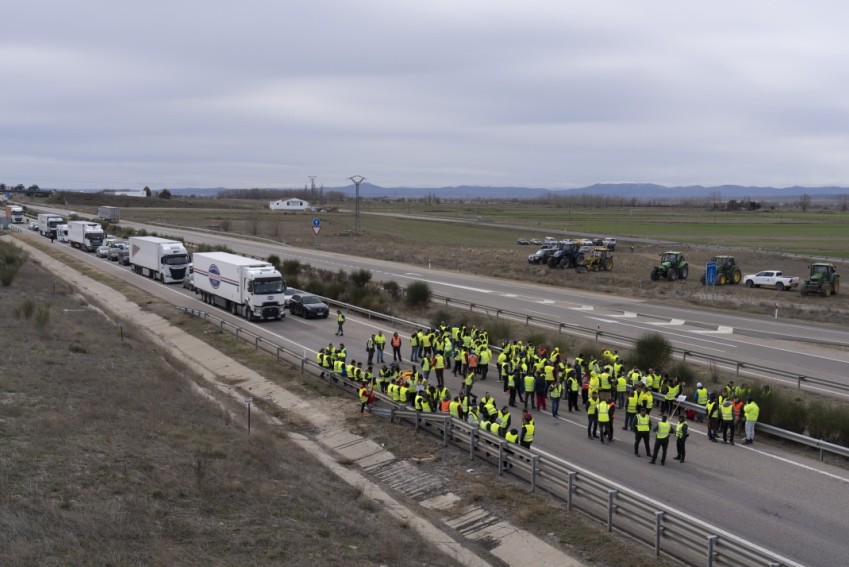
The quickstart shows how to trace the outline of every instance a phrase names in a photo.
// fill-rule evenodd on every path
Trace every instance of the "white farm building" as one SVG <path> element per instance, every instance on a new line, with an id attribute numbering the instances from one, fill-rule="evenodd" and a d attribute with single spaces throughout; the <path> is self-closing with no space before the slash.
<path id="1" fill-rule="evenodd" d="M 291 198 L 289 199 L 272 201 L 270 204 L 270 210 L 295 211 L 305 211 L 310 210 L 310 202 L 296 198 Z"/>

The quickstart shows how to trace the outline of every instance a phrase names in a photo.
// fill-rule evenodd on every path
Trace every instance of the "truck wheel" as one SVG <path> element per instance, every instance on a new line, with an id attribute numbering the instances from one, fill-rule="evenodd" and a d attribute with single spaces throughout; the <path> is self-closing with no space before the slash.
<path id="1" fill-rule="evenodd" d="M 611 271 L 613 268 L 613 259 L 611 258 L 606 258 L 603 264 L 603 269 L 607 271 Z"/>
<path id="2" fill-rule="evenodd" d="M 585 261 L 585 257 L 584 254 L 580 254 L 576 257 L 575 264 L 578 265 L 584 265 Z"/>
<path id="3" fill-rule="evenodd" d="M 681 279 L 688 279 L 689 269 L 687 265 L 685 265 L 680 271 L 680 275 Z"/>
<path id="4" fill-rule="evenodd" d="M 776 286 L 776 290 L 780 292 L 785 290 L 785 287 L 783 283 L 781 282 L 777 282 Z"/>
<path id="5" fill-rule="evenodd" d="M 833 281 L 832 288 L 832 293 L 837 296 L 839 289 L 839 278 L 835 278 Z"/>
<path id="6" fill-rule="evenodd" d="M 717 279 L 717 283 L 720 285 L 724 285 L 727 283 L 725 274 L 719 274 L 718 278 Z"/>
<path id="7" fill-rule="evenodd" d="M 678 277 L 678 273 L 676 269 L 671 267 L 668 271 L 667 276 L 670 282 L 671 281 L 675 281 Z"/>
<path id="8" fill-rule="evenodd" d="M 826 298 L 830 296 L 832 292 L 832 288 L 830 284 L 825 284 L 823 287 L 823 294 Z"/>
<path id="9" fill-rule="evenodd" d="M 651 273 L 650 278 L 653 281 L 658 281 L 659 277 L 659 270 L 657 267 L 653 268 Z"/>
<path id="10" fill-rule="evenodd" d="M 739 284 L 742 278 L 742 274 L 740 270 L 735 270 L 732 275 L 732 283 L 735 284 Z"/>
<path id="11" fill-rule="evenodd" d="M 745 283 L 746 287 L 751 288 L 755 287 L 754 286 L 754 282 L 751 280 L 747 280 Z"/>

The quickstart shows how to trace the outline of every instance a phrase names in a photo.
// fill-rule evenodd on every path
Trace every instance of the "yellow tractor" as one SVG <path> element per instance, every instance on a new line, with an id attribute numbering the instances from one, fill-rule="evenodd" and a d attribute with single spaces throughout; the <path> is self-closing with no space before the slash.
<path id="1" fill-rule="evenodd" d="M 591 250 L 591 254 L 585 258 L 585 265 L 586 269 L 594 271 L 611 271 L 613 268 L 613 255 L 607 247 L 595 247 Z"/>

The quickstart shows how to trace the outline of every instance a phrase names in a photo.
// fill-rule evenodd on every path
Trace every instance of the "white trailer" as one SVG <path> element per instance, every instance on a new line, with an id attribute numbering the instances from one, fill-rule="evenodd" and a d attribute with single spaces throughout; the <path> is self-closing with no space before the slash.
<path id="1" fill-rule="evenodd" d="M 155 237 L 129 237 L 129 261 L 132 268 L 138 274 L 159 280 L 166 284 L 181 282 L 188 272 L 189 258 L 187 251 L 182 242 Z"/>
<path id="2" fill-rule="evenodd" d="M 98 217 L 111 223 L 118 223 L 120 219 L 120 210 L 118 207 L 110 206 L 98 206 Z"/>
<path id="3" fill-rule="evenodd" d="M 68 224 L 62 224 L 57 226 L 57 238 L 59 242 L 69 242 L 69 228 Z"/>
<path id="4" fill-rule="evenodd" d="M 194 253 L 193 258 L 193 284 L 196 291 L 205 303 L 217 305 L 249 320 L 260 319 L 281 319 L 285 316 L 284 301 L 286 286 L 281 274 L 273 265 L 267 262 L 224 252 L 212 252 L 210 253 Z"/>
<path id="5" fill-rule="evenodd" d="M 67 237 L 69 242 L 72 247 L 84 250 L 88 252 L 96 251 L 103 243 L 106 236 L 100 224 L 95 222 L 94 221 L 69 221 L 67 224 Z"/>
<path id="6" fill-rule="evenodd" d="M 61 216 L 51 213 L 40 213 L 38 216 L 38 229 L 41 235 L 52 239 L 56 237 L 56 228 L 59 224 L 63 224 L 64 220 Z"/>
<path id="7" fill-rule="evenodd" d="M 20 224 L 24 222 L 24 211 L 22 206 L 10 204 L 6 206 L 6 216 L 9 217 L 11 223 L 16 224 Z"/>

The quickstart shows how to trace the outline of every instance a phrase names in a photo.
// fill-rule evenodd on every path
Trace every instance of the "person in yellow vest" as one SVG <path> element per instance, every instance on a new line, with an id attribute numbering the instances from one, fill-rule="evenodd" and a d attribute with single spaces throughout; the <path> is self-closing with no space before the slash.
<path id="1" fill-rule="evenodd" d="M 549 396 L 551 400 L 551 409 L 553 418 L 557 418 L 558 416 L 560 401 L 563 395 L 563 387 L 561 381 L 557 378 L 552 385 L 549 390 Z"/>
<path id="2" fill-rule="evenodd" d="M 419 356 L 418 357 L 419 349 L 419 334 L 421 331 L 411 333 L 410 338 L 411 353 L 410 358 L 410 362 L 418 362 Z"/>
<path id="3" fill-rule="evenodd" d="M 365 384 L 361 384 L 358 391 L 359 399 L 361 407 L 360 408 L 360 414 L 364 414 L 367 404 L 369 404 L 371 394 L 369 390 Z"/>
<path id="4" fill-rule="evenodd" d="M 610 421 L 609 410 L 610 407 L 608 401 L 604 400 L 599 400 L 595 407 L 596 409 L 596 417 L 600 431 L 600 440 L 603 445 L 605 438 L 609 435 L 609 430 L 611 425 Z"/>
<path id="5" fill-rule="evenodd" d="M 652 393 L 648 386 L 644 386 L 646 387 L 641 388 L 640 405 L 646 408 L 647 414 L 650 414 L 653 407 L 654 402 L 654 398 Z"/>
<path id="6" fill-rule="evenodd" d="M 479 354 L 479 360 L 478 369 L 480 377 L 480 380 L 486 380 L 488 374 L 489 364 L 492 359 L 492 351 L 488 346 L 482 345 Z"/>
<path id="7" fill-rule="evenodd" d="M 341 310 L 337 310 L 337 322 L 338 326 L 336 334 L 338 336 L 344 336 L 343 328 L 345 321 L 345 317 Z"/>
<path id="8" fill-rule="evenodd" d="M 616 378 L 616 402 L 619 409 L 622 409 L 625 405 L 625 401 L 627 393 L 627 378 L 621 375 Z"/>
<path id="9" fill-rule="evenodd" d="M 631 371 L 628 376 L 630 383 L 632 387 L 637 385 L 637 383 L 642 384 L 642 375 L 637 367 L 633 367 Z"/>
<path id="10" fill-rule="evenodd" d="M 410 390 L 408 382 L 404 381 L 400 386 L 399 391 L 399 398 L 398 400 L 400 404 L 406 406 L 409 400 L 409 396 Z"/>
<path id="11" fill-rule="evenodd" d="M 665 465 L 665 461 L 667 453 L 670 433 L 671 433 L 671 423 L 668 422 L 666 413 L 661 416 L 661 421 L 656 424 L 654 430 L 656 434 L 654 449 L 652 455 L 651 464 L 655 464 L 657 459 L 658 454 L 662 449 L 661 460 L 661 465 Z"/>
<path id="12" fill-rule="evenodd" d="M 378 331 L 377 335 L 375 336 L 375 340 L 377 359 L 376 358 L 377 363 L 384 363 L 384 351 L 386 343 L 386 338 L 382 331 Z"/>
<path id="13" fill-rule="evenodd" d="M 566 384 L 567 392 L 567 408 L 570 413 L 573 411 L 578 411 L 578 399 L 580 387 L 579 381 L 575 374 L 574 369 L 572 372 L 567 374 Z"/>
<path id="14" fill-rule="evenodd" d="M 641 384 L 636 386 L 635 386 L 631 394 L 627 397 L 625 418 L 624 423 L 623 430 L 634 429 L 634 427 L 639 407 Z"/>
<path id="15" fill-rule="evenodd" d="M 432 366 L 432 362 L 429 356 L 424 356 L 421 361 L 421 369 L 424 376 L 425 380 L 428 380 Z"/>
<path id="16" fill-rule="evenodd" d="M 525 373 L 522 384 L 523 386 L 522 392 L 524 393 L 524 411 L 528 411 L 528 405 L 530 404 L 532 409 L 536 409 L 536 404 L 534 398 L 534 394 L 535 390 L 534 385 L 534 375 L 531 373 Z"/>
<path id="17" fill-rule="evenodd" d="M 592 439 L 597 437 L 598 421 L 597 406 L 599 405 L 600 401 L 598 397 L 598 392 L 593 391 L 590 395 L 588 402 L 587 409 L 588 422 L 587 429 L 588 438 Z"/>
<path id="18" fill-rule="evenodd" d="M 462 419 L 460 414 L 461 410 L 461 405 L 459 400 L 459 396 L 456 396 L 449 404 L 449 414 L 453 417 L 460 419 Z"/>
<path id="19" fill-rule="evenodd" d="M 464 387 L 466 395 L 470 395 L 475 381 L 475 374 L 473 369 L 469 368 L 466 371 L 464 382 Z"/>
<path id="20" fill-rule="evenodd" d="M 759 407 L 751 395 L 747 398 L 747 402 L 743 407 L 743 412 L 745 419 L 745 439 L 744 444 L 752 444 L 755 436 L 755 425 L 759 416 Z"/>
<path id="21" fill-rule="evenodd" d="M 526 448 L 530 448 L 534 438 L 535 426 L 531 415 L 526 413 L 523 418 L 524 424 L 520 433 L 520 445 Z"/>
<path id="22" fill-rule="evenodd" d="M 645 448 L 646 456 L 650 456 L 649 438 L 651 427 L 651 420 L 645 407 L 643 406 L 636 417 L 635 424 L 635 435 L 634 452 L 636 456 L 639 456 L 639 447 L 641 440 L 643 443 Z"/>
<path id="23" fill-rule="evenodd" d="M 716 394 L 711 392 L 706 407 L 706 413 L 708 421 L 708 439 L 713 442 L 717 442 L 717 432 L 720 420 L 719 407 Z"/>
<path id="24" fill-rule="evenodd" d="M 730 441 L 731 445 L 734 445 L 734 437 L 735 433 L 734 420 L 734 407 L 732 399 L 728 397 L 726 397 L 720 406 L 721 429 L 723 437 L 723 443 L 729 443 L 728 435 L 730 432 Z"/>
<path id="25" fill-rule="evenodd" d="M 676 436 L 676 454 L 675 459 L 683 463 L 685 462 L 686 449 L 685 447 L 687 439 L 689 435 L 688 429 L 690 429 L 683 414 L 679 415 L 678 422 L 675 432 Z"/>

